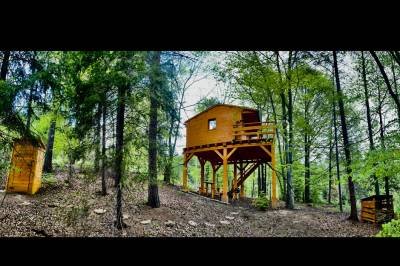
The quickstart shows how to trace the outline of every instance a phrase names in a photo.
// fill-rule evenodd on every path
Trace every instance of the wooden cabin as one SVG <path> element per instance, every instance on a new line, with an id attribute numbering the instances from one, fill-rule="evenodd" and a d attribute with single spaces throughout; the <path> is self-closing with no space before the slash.
<path id="1" fill-rule="evenodd" d="M 41 177 L 44 160 L 45 146 L 40 140 L 36 141 L 20 139 L 21 140 L 14 140 L 11 163 L 11 168 L 9 172 L 6 188 L 7 192 L 20 192 L 33 195 L 38 191 L 41 186 Z"/>
<path id="2" fill-rule="evenodd" d="M 393 197 L 392 195 L 387 196 L 385 195 L 374 195 L 369 197 L 361 199 L 361 221 L 366 222 L 370 222 L 379 224 L 387 222 L 394 218 Z"/>
<path id="3" fill-rule="evenodd" d="M 272 170 L 272 205 L 276 206 L 276 182 L 274 140 L 275 132 L 275 124 L 261 121 L 258 110 L 246 107 L 224 104 L 217 104 L 194 116 L 185 122 L 186 130 L 186 146 L 184 149 L 184 166 L 182 182 L 183 190 L 188 192 L 187 179 L 187 165 L 190 160 L 194 156 L 198 157 L 201 167 L 201 173 L 200 194 L 205 194 L 204 170 L 204 166 L 207 161 L 211 163 L 213 171 L 213 179 L 211 183 L 211 194 L 212 198 L 218 196 L 215 186 L 215 174 L 221 166 L 223 170 L 223 183 L 221 195 L 221 200 L 225 202 L 229 202 L 228 195 L 232 195 L 232 199 L 238 199 L 237 191 L 240 190 L 240 196 L 244 196 L 244 183 L 247 177 L 251 175 L 261 164 L 266 163 L 270 164 Z M 228 188 L 228 163 L 234 166 L 232 187 Z"/>

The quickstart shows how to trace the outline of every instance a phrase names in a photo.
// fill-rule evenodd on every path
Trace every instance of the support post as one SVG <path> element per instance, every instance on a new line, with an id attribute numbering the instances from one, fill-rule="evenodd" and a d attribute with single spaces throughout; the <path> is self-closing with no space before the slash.
<path id="1" fill-rule="evenodd" d="M 272 182 L 271 186 L 272 192 L 272 199 L 271 204 L 272 202 L 272 208 L 276 208 L 277 206 L 276 180 L 276 170 L 275 172 L 276 167 L 275 154 L 275 149 L 274 145 L 271 145 L 271 155 L 272 175 Z"/>
<path id="2" fill-rule="evenodd" d="M 237 163 L 235 160 L 234 165 L 234 169 L 233 184 L 233 199 L 235 200 L 237 199 L 237 195 L 236 191 L 237 187 Z"/>
<path id="3" fill-rule="evenodd" d="M 240 175 L 241 180 L 243 180 L 244 177 L 245 169 L 245 167 L 243 167 L 243 163 L 241 160 L 240 165 Z M 243 198 L 244 194 L 244 181 L 242 181 L 242 184 L 241 184 L 239 196 L 241 198 Z"/>
<path id="4" fill-rule="evenodd" d="M 227 148 L 224 148 L 223 151 L 223 178 L 222 201 L 226 202 L 227 203 L 229 202 L 227 193 L 228 185 L 228 166 L 227 162 L 228 158 L 227 153 Z"/>
<path id="5" fill-rule="evenodd" d="M 213 163 L 212 166 L 212 183 L 211 187 L 212 193 L 212 197 L 214 200 L 215 196 L 215 187 L 216 177 L 215 179 L 216 175 L 217 168 Z"/>
<path id="6" fill-rule="evenodd" d="M 182 184 L 182 189 L 184 192 L 188 192 L 187 177 L 187 167 L 188 161 L 187 159 L 188 157 L 186 153 L 184 156 L 184 165 L 183 169 Z"/>
<path id="7" fill-rule="evenodd" d="M 200 195 L 205 193 L 205 189 L 204 184 L 205 180 L 204 179 L 204 171 L 205 161 L 199 158 L 199 160 L 201 167 L 200 185 L 200 189 L 199 193 Z"/>

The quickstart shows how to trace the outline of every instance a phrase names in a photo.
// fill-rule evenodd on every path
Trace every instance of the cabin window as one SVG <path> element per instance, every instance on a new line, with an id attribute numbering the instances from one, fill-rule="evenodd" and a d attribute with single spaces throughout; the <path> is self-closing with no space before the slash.
<path id="1" fill-rule="evenodd" d="M 216 129 L 216 120 L 215 118 L 213 119 L 209 119 L 208 122 L 208 129 L 210 130 L 212 130 Z"/>

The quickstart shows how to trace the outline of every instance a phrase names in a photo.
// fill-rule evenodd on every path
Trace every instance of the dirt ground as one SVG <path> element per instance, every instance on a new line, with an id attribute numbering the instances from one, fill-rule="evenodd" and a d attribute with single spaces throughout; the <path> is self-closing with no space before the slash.
<path id="1" fill-rule="evenodd" d="M 296 203 L 296 210 L 289 210 L 283 209 L 282 202 L 277 210 L 258 211 L 252 208 L 249 204 L 227 205 L 209 200 L 200 196 L 181 192 L 177 187 L 161 185 L 159 189 L 161 208 L 152 209 L 145 204 L 147 197 L 147 188 L 145 184 L 137 185 L 130 189 L 124 189 L 123 196 L 123 204 L 124 222 L 129 226 L 121 231 L 116 230 L 113 225 L 115 214 L 115 191 L 110 182 L 108 190 L 109 194 L 103 197 L 98 193 L 101 187 L 100 182 L 83 181 L 85 179 L 74 179 L 73 186 L 69 187 L 64 181 L 64 175 L 59 173 L 55 184 L 51 185 L 45 184 L 36 195 L 31 196 L 12 193 L 7 194 L 0 209 L 0 237 L 32 236 L 69 237 L 173 237 L 365 237 L 372 236 L 380 230 L 377 226 L 364 223 L 354 223 L 346 220 L 348 214 L 338 212 L 332 209 L 322 207 L 316 208 Z M 4 192 L 0 192 L 0 203 L 4 196 Z"/>

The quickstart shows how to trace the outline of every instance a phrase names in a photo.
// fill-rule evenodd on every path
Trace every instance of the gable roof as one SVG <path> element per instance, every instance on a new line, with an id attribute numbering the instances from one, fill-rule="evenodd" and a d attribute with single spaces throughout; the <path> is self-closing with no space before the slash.
<path id="1" fill-rule="evenodd" d="M 224 106 L 236 108 L 253 111 L 258 113 L 259 111 L 256 109 L 243 106 L 234 105 L 228 104 L 216 104 L 199 113 L 185 121 L 184 124 L 206 112 L 217 107 Z"/>

